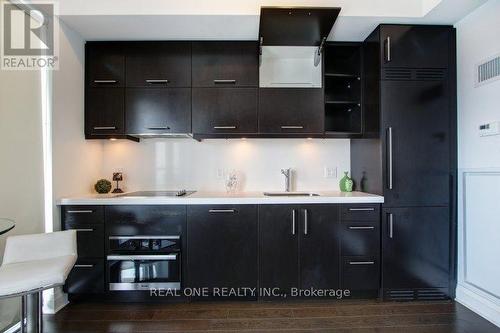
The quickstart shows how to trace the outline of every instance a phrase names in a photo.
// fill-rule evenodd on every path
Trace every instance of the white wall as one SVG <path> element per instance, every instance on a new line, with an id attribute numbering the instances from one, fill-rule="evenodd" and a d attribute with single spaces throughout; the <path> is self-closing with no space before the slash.
<path id="1" fill-rule="evenodd" d="M 150 139 L 137 143 L 125 141 L 107 141 L 104 145 L 104 159 L 103 174 L 110 180 L 113 171 L 121 170 L 124 174 L 124 186 L 126 190 L 157 189 L 187 189 L 224 191 L 224 179 L 217 176 L 218 169 L 235 170 L 241 174 L 242 184 L 240 191 L 283 190 L 284 179 L 279 169 L 290 167 L 295 170 L 296 190 L 338 190 L 338 179 L 324 179 L 324 167 L 338 167 L 339 173 L 350 170 L 350 151 L 349 140 L 315 139 L 297 139 L 209 140 L 198 142 L 191 139 Z"/>
<path id="2" fill-rule="evenodd" d="M 498 288 L 500 273 L 498 262 L 500 255 L 500 210 L 498 204 L 500 193 L 500 136 L 480 137 L 478 129 L 480 124 L 500 120 L 500 80 L 478 88 L 474 87 L 475 64 L 489 57 L 500 53 L 500 25 L 498 21 L 500 14 L 500 0 L 491 0 L 456 24 L 457 29 L 458 63 L 459 172 L 459 278 L 457 290 L 457 300 L 479 313 L 500 326 L 500 292 Z"/>
<path id="3" fill-rule="evenodd" d="M 41 108 L 41 77 L 39 71 L 8 71 L 0 70 L 0 213 L 0 217 L 14 219 L 17 226 L 6 234 L 0 236 L 0 258 L 2 257 L 7 236 L 19 234 L 26 234 L 42 232 L 44 224 L 43 185 L 42 115 Z M 18 318 L 18 299 L 0 301 L 0 331 Z"/>

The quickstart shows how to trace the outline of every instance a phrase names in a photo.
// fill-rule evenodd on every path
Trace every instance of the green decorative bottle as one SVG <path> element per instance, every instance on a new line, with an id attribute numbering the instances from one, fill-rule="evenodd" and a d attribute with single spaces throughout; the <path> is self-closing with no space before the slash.
<path id="1" fill-rule="evenodd" d="M 344 176 L 340 181 L 339 185 L 342 192 L 352 192 L 353 188 L 353 181 L 348 175 L 348 171 L 344 172 Z"/>

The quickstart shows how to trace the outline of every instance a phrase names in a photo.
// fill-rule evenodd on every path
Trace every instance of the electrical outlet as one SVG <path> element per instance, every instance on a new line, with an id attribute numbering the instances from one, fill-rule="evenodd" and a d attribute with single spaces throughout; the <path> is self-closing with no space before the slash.
<path id="1" fill-rule="evenodd" d="M 493 122 L 486 124 L 480 125 L 479 129 L 481 137 L 488 136 L 500 135 L 500 122 L 498 121 L 495 122 Z"/>
<path id="2" fill-rule="evenodd" d="M 337 167 L 326 167 L 325 165 L 324 170 L 324 178 L 337 178 Z"/>
<path id="3" fill-rule="evenodd" d="M 218 179 L 223 179 L 225 175 L 226 172 L 225 171 L 223 168 L 218 168 L 217 171 L 217 175 L 216 175 Z"/>

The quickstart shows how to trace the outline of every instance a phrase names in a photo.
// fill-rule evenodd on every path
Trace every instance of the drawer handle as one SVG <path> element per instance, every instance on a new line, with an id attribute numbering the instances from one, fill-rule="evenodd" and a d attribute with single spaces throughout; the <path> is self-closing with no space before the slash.
<path id="1" fill-rule="evenodd" d="M 109 240 L 129 240 L 133 239 L 156 240 L 165 240 L 163 239 L 170 240 L 179 240 L 181 236 L 163 236 L 143 235 L 139 235 L 137 236 L 108 236 Z"/>
<path id="2" fill-rule="evenodd" d="M 154 127 L 149 127 L 146 129 L 153 130 L 170 130 L 170 127 L 166 126 L 156 126 L 158 127 L 152 126 Z"/>
<path id="3" fill-rule="evenodd" d="M 115 126 L 97 126 L 92 128 L 95 130 L 115 130 L 118 128 Z"/>
<path id="4" fill-rule="evenodd" d="M 281 129 L 302 129 L 305 127 L 303 126 L 281 126 Z"/>
<path id="5" fill-rule="evenodd" d="M 232 79 L 217 79 L 213 80 L 214 84 L 236 84 L 236 80 Z"/>
<path id="6" fill-rule="evenodd" d="M 210 208 L 209 213 L 234 213 L 237 212 L 233 209 L 211 209 Z"/>
<path id="7" fill-rule="evenodd" d="M 170 254 L 166 255 L 109 255 L 107 256 L 107 260 L 111 261 L 112 260 L 120 261 L 139 260 L 177 260 L 177 254 Z"/>
<path id="8" fill-rule="evenodd" d="M 94 266 L 95 265 L 87 264 L 77 264 L 73 266 L 75 267 L 73 268 L 93 268 Z"/>
<path id="9" fill-rule="evenodd" d="M 349 264 L 352 265 L 373 265 L 374 263 L 374 261 L 350 261 Z"/>
<path id="10" fill-rule="evenodd" d="M 68 212 L 66 213 L 73 214 L 89 214 L 93 213 L 93 210 L 69 210 L 65 212 Z"/>
<path id="11" fill-rule="evenodd" d="M 349 211 L 375 211 L 375 208 L 349 208 Z"/>
<path id="12" fill-rule="evenodd" d="M 165 84 L 169 83 L 169 80 L 165 79 L 146 79 L 145 81 L 150 84 Z"/>
<path id="13" fill-rule="evenodd" d="M 217 129 L 235 129 L 238 127 L 234 126 L 215 126 L 212 128 Z"/>
<path id="14" fill-rule="evenodd" d="M 94 230 L 95 229 L 85 228 L 78 228 L 76 229 L 67 229 L 70 230 L 74 230 L 78 232 L 93 232 Z"/>
<path id="15" fill-rule="evenodd" d="M 354 230 L 372 230 L 376 228 L 372 226 L 371 226 L 350 226 L 349 229 Z"/>
<path id="16" fill-rule="evenodd" d="M 119 82 L 116 80 L 95 80 L 92 82 L 99 84 L 113 84 Z"/>
<path id="17" fill-rule="evenodd" d="M 306 209 L 304 209 L 304 235 L 308 235 L 308 210 Z"/>

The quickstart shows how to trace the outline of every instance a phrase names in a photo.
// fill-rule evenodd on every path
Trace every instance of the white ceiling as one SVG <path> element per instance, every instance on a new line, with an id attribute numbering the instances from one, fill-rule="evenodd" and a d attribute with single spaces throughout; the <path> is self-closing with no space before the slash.
<path id="1" fill-rule="evenodd" d="M 88 40 L 258 40 L 260 6 L 317 6 L 342 7 L 341 13 L 330 35 L 329 40 L 346 41 L 362 41 L 379 23 L 454 24 L 488 0 L 315 0 L 264 0 L 214 0 L 210 1 L 194 0 L 112 0 L 64 0 L 59 3 L 60 18 L 68 25 Z"/>

